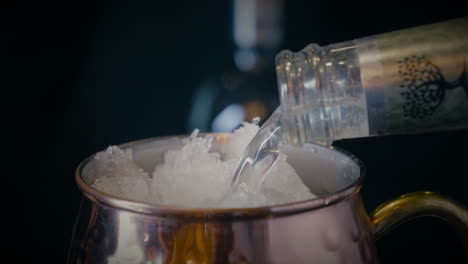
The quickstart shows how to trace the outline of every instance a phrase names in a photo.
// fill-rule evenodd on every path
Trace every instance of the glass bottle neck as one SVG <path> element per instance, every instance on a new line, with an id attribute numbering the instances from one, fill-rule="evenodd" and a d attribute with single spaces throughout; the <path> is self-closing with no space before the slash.
<path id="1" fill-rule="evenodd" d="M 366 103 L 361 80 L 357 47 L 354 40 L 322 47 L 312 43 L 297 54 L 287 50 L 280 53 L 276 59 L 276 67 L 279 91 L 283 116 L 281 121 L 286 138 L 292 144 L 302 144 L 306 142 L 316 142 L 328 145 L 335 139 L 369 136 Z"/>

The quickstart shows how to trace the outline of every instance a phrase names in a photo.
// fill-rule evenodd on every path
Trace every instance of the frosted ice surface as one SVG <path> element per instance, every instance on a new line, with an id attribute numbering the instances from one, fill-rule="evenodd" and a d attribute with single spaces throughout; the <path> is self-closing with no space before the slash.
<path id="1" fill-rule="evenodd" d="M 94 173 L 98 176 L 94 183 L 94 187 L 104 192 L 117 196 L 138 201 L 148 201 L 148 197 L 149 193 L 148 184 L 150 180 L 147 173 L 145 172 L 134 163 L 133 158 L 132 151 L 128 149 L 124 151 L 116 146 L 112 147 L 108 147 L 106 151 L 95 154 Z"/>
<path id="2" fill-rule="evenodd" d="M 268 175 L 259 192 L 253 193 L 248 191 L 250 186 L 244 186 L 239 192 L 227 194 L 237 165 L 244 150 L 260 128 L 255 124 L 259 121 L 254 119 L 253 123 L 243 123 L 241 127 L 234 132 L 229 142 L 221 147 L 220 153 L 211 152 L 212 136 L 199 136 L 196 129 L 180 149 L 167 151 L 164 155 L 164 162 L 156 166 L 151 178 L 140 168 L 134 163 L 131 151 L 127 150 L 124 151 L 117 147 L 109 147 L 106 151 L 96 154 L 95 159 L 97 173 L 98 177 L 94 184 L 97 189 L 127 199 L 157 204 L 185 207 L 253 207 L 292 202 L 315 198 L 291 166 L 287 163 L 285 154 L 281 153 L 280 157 Z"/>
<path id="3" fill-rule="evenodd" d="M 222 150 L 225 154 L 225 159 L 234 159 L 239 160 L 250 141 L 256 134 L 260 128 L 254 123 L 242 122 L 242 125 L 238 129 L 234 131 L 232 137 Z M 252 121 L 256 123 L 256 118 Z"/>
<path id="4" fill-rule="evenodd" d="M 220 199 L 229 185 L 233 169 L 231 163 L 222 161 L 219 153 L 210 152 L 212 137 L 197 137 L 193 133 L 184 146 L 179 150 L 170 150 L 165 154 L 163 163 L 155 168 L 151 185 L 151 189 L 154 199 L 161 203 L 189 207 L 199 207 L 205 204 L 214 202 Z"/>
<path id="5" fill-rule="evenodd" d="M 279 157 L 275 165 L 269 173 L 262 185 L 263 191 L 267 201 L 272 204 L 282 203 L 282 201 L 287 201 L 292 202 L 316 198 L 316 196 L 310 192 L 309 188 L 305 186 L 300 177 L 296 173 L 286 160 L 287 156 L 283 153 L 281 151 Z"/>

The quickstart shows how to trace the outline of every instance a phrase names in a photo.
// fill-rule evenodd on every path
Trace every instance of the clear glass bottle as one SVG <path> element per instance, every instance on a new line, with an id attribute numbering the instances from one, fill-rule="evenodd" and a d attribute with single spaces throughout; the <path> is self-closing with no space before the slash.
<path id="1" fill-rule="evenodd" d="M 464 128 L 468 128 L 468 18 L 461 18 L 450 21 L 401 30 L 321 47 L 315 44 L 311 44 L 299 52 L 283 51 L 276 57 L 276 67 L 281 105 L 281 125 L 283 135 L 288 143 L 299 144 L 311 141 L 329 145 L 335 140 L 342 139 L 392 134 L 415 133 Z"/>

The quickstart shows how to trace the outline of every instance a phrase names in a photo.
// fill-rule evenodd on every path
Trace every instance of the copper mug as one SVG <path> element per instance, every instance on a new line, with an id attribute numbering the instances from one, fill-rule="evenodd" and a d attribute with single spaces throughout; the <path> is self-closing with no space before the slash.
<path id="1" fill-rule="evenodd" d="M 377 238 L 396 225 L 416 216 L 431 215 L 445 219 L 455 226 L 462 239 L 464 250 L 468 254 L 468 211 L 460 204 L 432 192 L 417 192 L 404 195 L 382 205 L 369 215 L 365 210 L 360 193 L 364 171 L 363 164 L 355 157 L 340 150 L 317 146 L 317 156 L 340 155 L 345 159 L 330 168 L 320 168 L 320 175 L 312 174 L 314 162 L 306 162 L 309 173 L 300 177 L 321 198 L 282 205 L 256 208 L 228 209 L 194 209 L 145 204 L 116 197 L 100 192 L 90 185 L 94 180 L 88 171 L 92 164 L 92 156 L 81 163 L 76 172 L 77 185 L 84 195 L 80 208 L 68 257 L 68 263 L 158 263 L 171 264 L 188 263 L 199 264 L 222 263 L 319 263 L 323 264 L 348 263 L 378 263 L 374 242 Z M 182 137 L 166 137 L 133 142 L 120 146 L 132 149 L 137 163 L 145 169 L 151 172 L 155 160 L 161 160 L 164 151 L 182 146 Z M 230 139 L 230 134 L 214 134 L 214 149 Z M 340 170 L 349 172 L 349 166 L 357 168 L 356 175 L 338 177 Z"/>

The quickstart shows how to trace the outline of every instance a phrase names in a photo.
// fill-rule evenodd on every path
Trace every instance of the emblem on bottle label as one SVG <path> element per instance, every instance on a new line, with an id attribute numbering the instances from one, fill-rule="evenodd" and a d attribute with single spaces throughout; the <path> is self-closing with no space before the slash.
<path id="1" fill-rule="evenodd" d="M 400 87 L 404 91 L 400 93 L 404 100 L 402 107 L 403 109 L 404 117 L 419 119 L 427 118 L 435 112 L 444 101 L 447 90 L 458 89 L 464 89 L 467 101 L 468 99 L 468 80 L 465 63 L 463 70 L 459 77 L 453 83 L 446 80 L 438 66 L 431 62 L 426 56 L 409 56 L 402 60 L 398 61 L 398 72 L 403 81 Z"/>
<path id="2" fill-rule="evenodd" d="M 397 31 L 358 40 L 362 82 L 365 90 L 369 117 L 369 131 L 371 135 L 410 133 L 418 133 L 429 131 L 461 128 L 468 127 L 468 18 L 462 18 L 441 23 L 423 26 Z"/>

